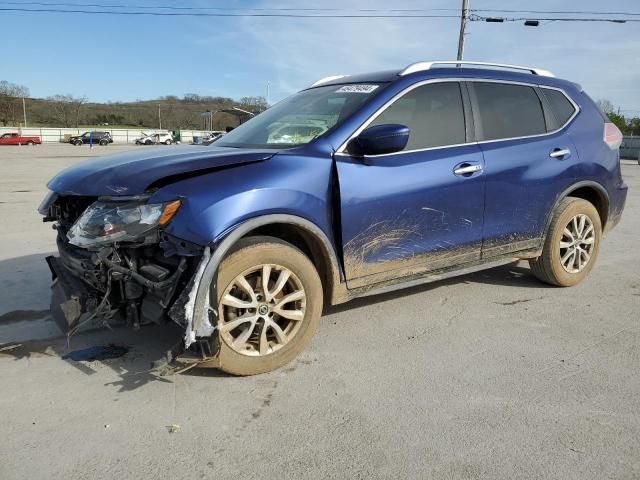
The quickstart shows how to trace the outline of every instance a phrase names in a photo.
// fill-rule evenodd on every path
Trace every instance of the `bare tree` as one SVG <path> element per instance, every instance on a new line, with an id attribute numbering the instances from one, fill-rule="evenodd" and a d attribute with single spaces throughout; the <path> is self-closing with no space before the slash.
<path id="1" fill-rule="evenodd" d="M 11 123 L 15 125 L 19 123 L 17 119 L 21 108 L 20 99 L 29 96 L 29 91 L 27 87 L 2 80 L 0 83 L 0 121 L 5 126 Z"/>
<path id="2" fill-rule="evenodd" d="M 601 99 L 596 101 L 596 103 L 602 112 L 607 113 L 615 112 L 617 110 L 616 109 L 612 102 L 606 99 Z"/>
<path id="3" fill-rule="evenodd" d="M 268 108 L 268 104 L 265 97 L 261 96 L 251 96 L 249 97 L 241 97 L 240 102 L 241 108 L 244 108 L 254 113 L 260 113 Z"/>
<path id="4" fill-rule="evenodd" d="M 80 111 L 83 104 L 86 103 L 86 97 L 76 98 L 69 94 L 67 95 L 55 95 L 47 98 L 51 105 L 55 120 L 60 123 L 65 127 L 70 127 L 74 125 L 78 128 Z"/>

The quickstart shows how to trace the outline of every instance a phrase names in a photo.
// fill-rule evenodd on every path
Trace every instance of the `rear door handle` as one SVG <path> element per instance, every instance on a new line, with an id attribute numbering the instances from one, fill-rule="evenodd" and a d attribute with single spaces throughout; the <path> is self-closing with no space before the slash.
<path id="1" fill-rule="evenodd" d="M 462 176 L 469 176 L 474 173 L 482 171 L 483 167 L 479 164 L 475 164 L 463 163 L 455 167 L 453 172 L 455 175 Z"/>
<path id="2" fill-rule="evenodd" d="M 560 159 L 567 158 L 571 155 L 571 151 L 567 148 L 556 148 L 549 153 L 550 158 L 555 158 Z"/>

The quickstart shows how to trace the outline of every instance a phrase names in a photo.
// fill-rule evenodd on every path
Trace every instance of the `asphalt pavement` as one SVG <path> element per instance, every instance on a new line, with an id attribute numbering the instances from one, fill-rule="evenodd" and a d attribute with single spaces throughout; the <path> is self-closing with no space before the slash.
<path id="1" fill-rule="evenodd" d="M 553 288 L 537 282 L 523 262 L 379 296 L 361 299 L 330 309 L 311 344 L 299 358 L 280 371 L 241 379 L 205 369 L 161 377 L 149 371 L 150 362 L 160 357 L 182 332 L 170 326 L 92 331 L 75 336 L 69 348 L 48 313 L 50 275 L 43 258 L 55 250 L 55 234 L 36 212 L 48 179 L 62 168 L 94 156 L 139 147 L 46 145 L 0 148 L 0 411 L 0 479 L 117 479 L 267 478 L 577 479 L 640 479 L 640 249 L 640 165 L 623 160 L 623 175 L 630 188 L 626 211 L 620 224 L 605 238 L 596 268 L 585 282 L 573 288 Z M 129 349 L 122 357 L 85 362 L 62 357 L 70 351 L 107 344 Z"/>

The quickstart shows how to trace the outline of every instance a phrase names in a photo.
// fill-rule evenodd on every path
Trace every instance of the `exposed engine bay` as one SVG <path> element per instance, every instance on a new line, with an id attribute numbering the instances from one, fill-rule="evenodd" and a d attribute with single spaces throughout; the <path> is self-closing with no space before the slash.
<path id="1" fill-rule="evenodd" d="M 39 208 L 46 221 L 54 222 L 53 227 L 57 232 L 58 257 L 50 255 L 47 259 L 53 278 L 51 311 L 57 322 L 71 334 L 84 327 L 125 323 L 135 329 L 145 324 L 165 322 L 170 319 L 183 326 L 187 326 L 185 309 L 189 296 L 190 282 L 203 256 L 203 248 L 172 237 L 163 231 L 162 227 L 180 207 L 180 200 L 163 204 L 147 204 L 147 197 L 121 198 L 74 196 L 60 196 L 51 193 Z"/>

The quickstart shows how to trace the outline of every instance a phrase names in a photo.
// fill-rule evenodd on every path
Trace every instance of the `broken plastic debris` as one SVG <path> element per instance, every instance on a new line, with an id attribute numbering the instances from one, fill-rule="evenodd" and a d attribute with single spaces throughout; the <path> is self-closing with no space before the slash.
<path id="1" fill-rule="evenodd" d="M 73 351 L 62 356 L 63 359 L 70 359 L 76 361 L 90 361 L 110 359 L 118 358 L 124 356 L 129 351 L 128 347 L 119 346 L 111 344 L 107 346 L 96 346 Z"/>
<path id="2" fill-rule="evenodd" d="M 188 300 L 185 306 L 185 315 L 187 322 L 187 327 L 185 333 L 184 344 L 187 349 L 191 344 L 195 342 L 197 333 L 193 330 L 194 320 L 193 316 L 197 292 L 206 267 L 211 256 L 211 252 L 209 247 L 206 247 L 204 251 L 203 256 L 199 264 L 195 275 L 194 276 L 194 282 L 192 290 L 189 293 Z"/>
<path id="3" fill-rule="evenodd" d="M 167 427 L 169 433 L 176 433 L 181 430 L 181 425 L 179 424 L 173 424 Z"/>

